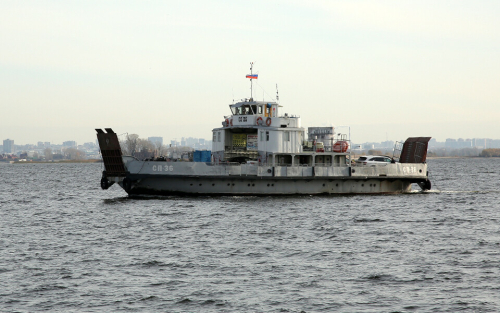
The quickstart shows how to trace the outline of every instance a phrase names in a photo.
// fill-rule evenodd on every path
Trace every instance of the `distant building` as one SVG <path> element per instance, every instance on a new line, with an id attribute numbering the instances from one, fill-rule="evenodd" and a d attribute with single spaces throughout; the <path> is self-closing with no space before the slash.
<path id="1" fill-rule="evenodd" d="M 163 144 L 163 137 L 148 137 L 148 141 L 152 143 L 156 146 L 162 146 Z"/>
<path id="2" fill-rule="evenodd" d="M 458 144 L 456 139 L 448 138 L 447 138 L 445 142 L 445 147 L 448 148 L 457 148 Z"/>
<path id="3" fill-rule="evenodd" d="M 6 153 L 13 153 L 15 152 L 14 145 L 14 140 L 6 139 L 7 140 L 3 140 L 3 152 Z"/>
<path id="4" fill-rule="evenodd" d="M 84 143 L 83 146 L 84 148 L 89 149 L 93 149 L 95 146 L 96 145 L 92 142 L 86 142 L 88 143 Z"/>
<path id="5" fill-rule="evenodd" d="M 63 141 L 63 146 L 66 147 L 76 147 L 77 145 L 75 141 L 65 141 L 64 143 Z"/>

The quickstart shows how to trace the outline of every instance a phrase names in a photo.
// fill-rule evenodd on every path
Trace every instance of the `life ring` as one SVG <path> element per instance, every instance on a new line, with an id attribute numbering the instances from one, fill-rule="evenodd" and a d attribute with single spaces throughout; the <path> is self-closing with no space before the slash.
<path id="1" fill-rule="evenodd" d="M 262 125 L 263 121 L 262 117 L 258 117 L 256 121 L 256 125 Z"/>
<path id="2" fill-rule="evenodd" d="M 272 121 L 270 117 L 269 116 L 266 120 L 266 125 L 269 126 L 271 125 Z"/>
<path id="3" fill-rule="evenodd" d="M 225 122 L 225 126 L 228 127 L 230 122 L 229 123 L 229 119 L 226 119 Z"/>
<path id="4" fill-rule="evenodd" d="M 348 149 L 349 145 L 348 142 L 344 141 L 338 141 L 334 143 L 332 151 L 333 150 L 335 152 L 345 153 Z"/>

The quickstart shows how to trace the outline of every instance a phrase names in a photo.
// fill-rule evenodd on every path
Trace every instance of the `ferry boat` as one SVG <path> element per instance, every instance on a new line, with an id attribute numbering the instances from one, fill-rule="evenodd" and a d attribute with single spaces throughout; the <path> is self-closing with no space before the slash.
<path id="1" fill-rule="evenodd" d="M 432 137 L 411 137 L 394 149 L 400 156 L 392 158 L 392 162 L 374 166 L 359 166 L 354 163 L 352 146 L 348 134 L 335 134 L 335 127 L 309 127 L 307 138 L 299 116 L 282 114 L 283 107 L 276 101 L 256 101 L 251 97 L 229 105 L 231 113 L 223 118 L 221 126 L 212 130 L 212 150 L 208 152 L 208 158 L 173 162 L 163 157 L 151 160 L 142 160 L 122 153 L 117 135 L 111 128 L 96 129 L 99 144 L 105 168 L 101 180 L 101 189 L 107 189 L 116 182 L 130 195 L 245 195 L 346 194 L 393 194 L 410 192 L 413 184 L 418 184 L 423 191 L 431 189 L 426 161 L 428 141 Z M 257 78 L 251 67 L 250 82 Z"/>

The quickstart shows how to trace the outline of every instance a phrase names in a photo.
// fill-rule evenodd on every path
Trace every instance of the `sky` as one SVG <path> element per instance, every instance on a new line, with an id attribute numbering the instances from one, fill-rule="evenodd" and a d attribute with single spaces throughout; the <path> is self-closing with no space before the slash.
<path id="1" fill-rule="evenodd" d="M 334 125 L 340 133 L 350 132 L 353 142 L 375 142 L 404 139 L 415 136 L 430 136 L 442 142 L 449 138 L 500 138 L 500 0 L 369 1 L 357 0 L 325 1 L 321 0 L 189 1 L 90 1 L 25 1 L 3 0 L 0 5 L 0 139 L 13 139 L 17 145 L 45 141 L 60 145 L 63 141 L 95 142 L 95 128 L 113 128 L 118 134 L 135 133 L 141 137 L 160 136 L 167 140 L 194 137 L 210 139 L 212 128 L 220 127 L 224 116 L 230 114 L 228 104 L 250 96 L 250 82 L 245 77 L 252 61 L 259 77 L 254 83 L 254 99 L 274 101 L 278 85 L 281 113 L 300 115 L 303 127 Z"/>

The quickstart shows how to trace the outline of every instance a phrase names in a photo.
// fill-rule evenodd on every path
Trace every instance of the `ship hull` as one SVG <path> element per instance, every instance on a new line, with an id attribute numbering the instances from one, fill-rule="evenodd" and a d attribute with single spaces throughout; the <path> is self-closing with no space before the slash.
<path id="1" fill-rule="evenodd" d="M 158 176 L 130 175 L 130 180 L 134 182 L 129 184 L 121 182 L 118 184 L 130 195 L 251 195 L 255 196 L 278 195 L 303 195 L 336 194 L 340 195 L 351 194 L 395 194 L 411 192 L 411 185 L 417 181 L 409 179 L 354 178 L 350 177 L 338 178 L 279 178 L 245 177 L 210 177 Z"/>
<path id="2" fill-rule="evenodd" d="M 117 183 L 130 195 L 286 195 L 349 194 L 394 194 L 411 192 L 413 183 L 422 185 L 428 181 L 426 164 L 389 164 L 375 167 L 319 166 L 312 167 L 304 166 L 277 166 L 242 164 L 218 164 L 198 162 L 175 162 L 141 161 L 128 157 L 124 157 L 126 174 L 122 176 L 113 176 L 103 173 L 104 183 Z"/>

